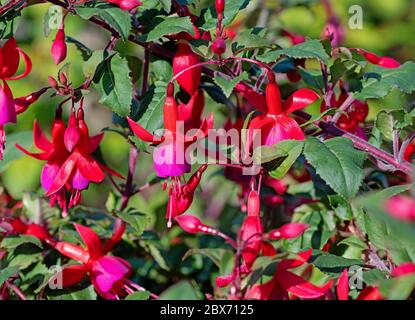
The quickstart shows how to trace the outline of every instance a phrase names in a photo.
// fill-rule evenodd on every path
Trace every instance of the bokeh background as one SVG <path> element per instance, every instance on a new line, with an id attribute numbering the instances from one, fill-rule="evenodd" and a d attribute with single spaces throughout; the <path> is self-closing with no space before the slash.
<path id="1" fill-rule="evenodd" d="M 362 47 L 380 54 L 393 56 L 402 62 L 413 58 L 415 49 L 415 1 L 407 0 L 336 0 L 332 2 L 336 13 L 346 27 L 345 45 L 351 47 Z M 20 45 L 29 55 L 33 62 L 33 69 L 29 76 L 18 82 L 9 82 L 15 97 L 25 95 L 47 85 L 47 76 L 56 76 L 60 66 L 55 66 L 50 55 L 50 47 L 55 33 L 54 29 L 46 38 L 43 29 L 43 18 L 50 4 L 36 4 L 23 10 L 23 15 L 16 20 L 17 24 L 16 37 Z M 317 39 L 321 33 L 327 19 L 322 3 L 316 1 L 308 6 L 297 6 L 280 11 L 280 2 L 275 0 L 251 1 L 250 6 L 239 15 L 234 25 L 238 32 L 257 24 L 260 14 L 267 10 L 270 17 L 268 25 L 270 36 L 275 38 L 281 28 Z M 196 214 L 203 213 L 213 218 L 227 206 L 239 211 L 236 194 L 237 187 L 216 173 L 217 168 L 210 168 L 209 172 L 205 175 L 201 190 L 198 194 L 199 199 L 209 199 L 209 201 L 195 201 L 190 211 Z M 0 182 L 15 199 L 21 199 L 24 194 L 29 192 L 42 193 L 39 189 L 39 178 L 42 162 L 21 155 L 17 160 L 0 163 Z M 7 125 L 8 142 L 8 150 L 14 148 L 13 134 L 25 132 L 30 137 L 34 119 L 38 119 L 41 126 L 49 134 L 55 106 L 63 99 L 44 96 L 19 118 L 17 125 Z M 67 35 L 75 38 L 94 50 L 103 49 L 109 40 L 109 34 L 93 25 L 71 15 L 66 19 L 65 30 Z M 127 165 L 129 146 L 117 133 L 107 132 L 101 146 L 101 152 L 107 164 L 125 174 Z M 104 128 L 111 126 L 112 114 L 108 109 L 100 104 L 98 94 L 93 91 L 86 98 L 86 119 L 92 133 L 97 133 Z M 147 191 L 137 195 L 132 200 L 131 205 L 142 211 L 156 215 L 158 211 L 164 211 L 167 193 L 161 191 L 161 185 L 156 185 Z M 107 182 L 91 186 L 89 190 L 83 194 L 83 203 L 91 207 L 103 208 L 112 186 Z M 70 62 L 70 81 L 76 86 L 83 82 L 81 53 L 70 43 L 66 62 Z M 141 153 L 138 158 L 136 181 L 137 185 L 142 185 L 148 180 L 151 170 L 151 158 L 149 154 Z M 347 28 L 349 6 L 358 4 L 363 7 L 363 30 L 351 30 Z M 140 47 L 119 43 L 115 49 L 142 58 L 143 53 Z M 382 104 L 388 106 L 396 106 L 402 98 L 398 92 L 393 92 Z M 206 109 L 223 108 L 208 98 Z M 224 118 L 218 114 L 216 125 L 222 125 Z M 202 1 L 198 4 L 199 8 L 214 1 Z M 371 110 L 377 110 L 377 102 L 371 102 Z"/>

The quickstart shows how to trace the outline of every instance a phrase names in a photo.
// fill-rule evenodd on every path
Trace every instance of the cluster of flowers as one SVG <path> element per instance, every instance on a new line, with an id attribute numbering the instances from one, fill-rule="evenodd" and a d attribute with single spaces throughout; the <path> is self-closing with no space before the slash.
<path id="1" fill-rule="evenodd" d="M 130 128 L 139 139 L 154 145 L 153 160 L 155 171 L 160 178 L 169 179 L 168 193 L 169 197 L 166 214 L 169 228 L 174 221 L 188 233 L 202 233 L 223 237 L 234 249 L 241 245 L 243 264 L 236 266 L 231 274 L 216 278 L 217 287 L 231 286 L 239 274 L 249 274 L 254 263 L 259 255 L 274 256 L 277 252 L 270 241 L 295 238 L 303 234 L 309 225 L 301 223 L 290 223 L 268 232 L 264 231 L 260 213 L 261 201 L 260 188 L 262 173 L 258 183 L 255 177 L 242 177 L 239 169 L 227 168 L 226 176 L 242 185 L 241 203 L 247 203 L 241 207 L 247 214 L 243 222 L 236 242 L 220 231 L 201 222 L 199 218 L 185 213 L 192 203 L 195 191 L 208 164 L 203 164 L 186 182 L 184 175 L 191 172 L 191 166 L 184 155 L 191 143 L 206 137 L 208 130 L 213 128 L 213 115 L 202 119 L 204 104 L 204 92 L 199 89 L 204 61 L 192 49 L 189 39 L 207 39 L 212 42 L 211 48 L 221 62 L 226 50 L 227 33 L 222 24 L 225 2 L 217 0 L 216 7 L 218 20 L 215 40 L 195 26 L 195 36 L 183 32 L 172 37 L 177 41 L 177 50 L 173 59 L 174 79 L 169 83 L 163 108 L 164 120 L 164 135 L 158 136 L 154 135 L 132 119 L 127 117 Z M 16 144 L 19 149 L 29 156 L 45 162 L 41 175 L 41 184 L 51 205 L 58 204 L 64 215 L 81 201 L 81 192 L 88 188 L 89 184 L 103 182 L 106 173 L 124 179 L 121 175 L 96 160 L 93 154 L 101 142 L 103 134 L 90 137 L 84 114 L 83 99 L 77 109 L 72 105 L 69 119 L 66 125 L 62 118 L 62 106 L 57 107 L 50 141 L 35 121 L 33 125 L 34 145 L 42 151 L 35 154 Z M 86 247 L 55 240 L 44 226 L 24 222 L 18 218 L 6 217 L 1 220 L 2 236 L 9 234 L 21 234 L 34 236 L 67 257 L 76 260 L 78 264 L 65 267 L 62 272 L 64 287 L 80 282 L 87 274 L 97 292 L 105 299 L 117 299 L 142 288 L 128 279 L 132 269 L 130 264 L 121 258 L 109 255 L 110 250 L 120 241 L 125 229 L 124 223 L 117 223 L 112 237 L 102 243 L 96 233 L 83 225 L 74 224 Z M 274 73 L 271 69 L 267 68 L 267 82 L 264 96 L 243 82 L 237 83 L 235 91 L 260 114 L 250 119 L 246 144 L 251 154 L 256 133 L 261 132 L 261 145 L 271 146 L 286 139 L 302 140 L 306 137 L 298 122 L 291 114 L 308 106 L 321 97 L 315 92 L 307 88 L 300 89 L 283 101 Z M 5 144 L 4 124 L 16 123 L 16 115 L 24 111 L 50 88 L 44 88 L 25 97 L 14 99 L 7 81 L 20 79 L 28 75 L 31 69 L 30 59 L 17 45 L 11 37 L 0 50 L 0 141 L 1 151 Z M 325 297 L 334 284 L 332 280 L 318 287 L 290 270 L 306 264 L 312 254 L 310 249 L 292 258 L 284 259 L 278 264 L 273 277 L 269 282 L 252 286 L 244 295 L 244 299 L 285 299 L 292 297 L 311 299 Z M 365 102 L 354 101 L 336 123 L 340 128 L 366 139 L 361 125 L 368 115 L 368 106 Z M 387 209 L 398 218 L 410 221 L 415 221 L 414 200 L 399 195 L 388 202 Z M 286 187 L 281 181 L 265 176 L 264 184 L 274 190 L 276 195 L 262 195 L 263 203 L 273 205 L 283 202 L 281 195 L 285 193 Z M 66 58 L 66 47 L 63 21 L 50 48 L 53 59 L 58 64 Z M 352 49 L 371 63 L 388 68 L 399 68 L 399 63 L 391 58 L 378 56 L 362 49 Z M 330 20 L 323 35 L 332 39 L 333 46 L 341 42 L 342 33 L 336 20 Z M 348 273 L 345 269 L 337 284 L 337 298 L 343 300 L 348 300 Z M 339 97 L 333 94 L 330 107 L 341 107 L 349 97 L 346 86 L 341 83 Z M 173 80 L 177 80 L 178 84 L 190 97 L 187 103 L 177 103 L 174 93 Z M 358 299 L 382 299 L 377 287 L 368 287 L 360 293 Z M 392 276 L 396 277 L 415 272 L 414 264 L 405 264 L 394 269 Z M 132 10 L 139 5 L 140 1 L 109 1 L 126 10 Z M 179 14 L 195 20 L 186 7 L 174 3 Z M 295 44 L 302 42 L 304 38 L 285 31 L 285 35 Z M 23 74 L 16 76 L 20 57 L 24 59 L 26 66 Z M 228 122 L 226 126 L 241 129 L 244 118 L 240 116 L 234 124 Z M 299 81 L 299 74 L 294 70 L 286 75 L 292 81 Z M 185 133 L 177 132 L 176 124 L 179 120 L 185 123 Z M 414 144 L 410 144 L 405 156 L 408 160 L 415 150 Z M 296 66 L 304 66 L 304 60 L 298 60 Z M 162 160 L 167 157 L 174 160 L 167 163 Z M 311 264 L 303 273 L 310 272 Z M 197 134 L 188 134 L 196 128 Z M 323 102 L 322 111 L 327 108 Z"/>

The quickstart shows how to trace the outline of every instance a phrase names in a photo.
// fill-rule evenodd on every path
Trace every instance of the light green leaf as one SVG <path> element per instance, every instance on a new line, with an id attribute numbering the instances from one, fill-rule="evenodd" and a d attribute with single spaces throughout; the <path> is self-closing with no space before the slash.
<path id="1" fill-rule="evenodd" d="M 415 91 L 415 84 L 413 80 L 415 77 L 415 62 L 406 62 L 398 68 L 391 68 L 393 69 L 377 67 L 375 70 L 377 77 L 370 77 L 363 82 L 363 89 L 359 92 L 353 93 L 353 96 L 357 99 L 362 101 L 373 98 L 374 99 L 382 99 L 389 93 L 396 88 L 405 93 L 409 94 Z"/>
<path id="2" fill-rule="evenodd" d="M 3 239 L 0 246 L 3 248 L 8 249 L 13 249 L 23 244 L 28 243 L 34 244 L 40 248 L 43 248 L 41 241 L 37 238 L 33 236 L 21 235 L 22 236 L 18 236 L 8 237 Z"/>
<path id="3" fill-rule="evenodd" d="M 300 155 L 303 151 L 304 143 L 303 141 L 293 140 L 284 140 L 271 147 L 282 151 L 286 153 L 287 157 L 278 165 L 278 167 L 268 173 L 274 178 L 277 179 L 282 179 L 290 169 Z"/>
<path id="4" fill-rule="evenodd" d="M 313 252 L 313 256 L 311 257 L 309 262 L 315 266 L 323 272 L 333 275 L 338 275 L 346 268 L 357 265 L 358 266 L 363 264 L 363 261 L 359 259 L 349 259 L 339 256 L 320 251 L 314 250 Z"/>
<path id="5" fill-rule="evenodd" d="M 148 215 L 137 211 L 131 211 L 129 212 L 118 212 L 116 213 L 118 217 L 129 224 L 136 232 L 136 236 L 141 236 L 144 231 L 151 223 L 151 216 Z"/>
<path id="6" fill-rule="evenodd" d="M 7 138 L 6 145 L 4 152 L 3 160 L 0 161 L 0 173 L 1 173 L 8 169 L 9 165 L 14 161 L 26 155 L 21 151 L 15 147 L 15 142 L 24 148 L 29 150 L 33 145 L 33 141 L 32 132 L 28 131 L 15 132 L 17 133 L 8 134 L 6 138 Z"/>
<path id="7" fill-rule="evenodd" d="M 148 42 L 154 41 L 160 39 L 161 37 L 182 32 L 186 32 L 190 34 L 190 35 L 194 35 L 194 30 L 193 25 L 189 17 L 167 16 L 169 17 L 162 16 L 158 16 L 153 19 L 153 27 L 149 33 L 145 37 L 145 41 Z"/>
<path id="8" fill-rule="evenodd" d="M 150 293 L 147 291 L 139 291 L 131 294 L 126 297 L 125 300 L 148 300 L 150 296 Z"/>
<path id="9" fill-rule="evenodd" d="M 328 64 L 329 57 L 326 52 L 322 44 L 319 40 L 313 39 L 314 40 L 309 40 L 289 48 L 271 51 L 257 57 L 261 61 L 267 63 L 275 62 L 280 56 L 284 55 L 292 58 L 299 59 L 309 59 L 313 58 L 317 59 L 321 61 L 325 64 Z"/>
<path id="10" fill-rule="evenodd" d="M 244 71 L 239 75 L 237 77 L 230 79 L 226 79 L 216 74 L 214 78 L 215 83 L 220 87 L 227 98 L 229 98 L 233 91 L 233 90 L 238 83 L 242 81 L 250 79 L 248 73 Z"/>
<path id="11" fill-rule="evenodd" d="M 353 198 L 359 189 L 364 177 L 362 165 L 366 157 L 365 153 L 355 149 L 352 142 L 346 138 L 340 137 L 333 138 L 326 141 L 324 143 L 313 137 L 309 137 L 306 141 L 304 149 L 304 154 L 307 160 L 314 168 L 319 176 L 337 193 L 347 199 Z"/>

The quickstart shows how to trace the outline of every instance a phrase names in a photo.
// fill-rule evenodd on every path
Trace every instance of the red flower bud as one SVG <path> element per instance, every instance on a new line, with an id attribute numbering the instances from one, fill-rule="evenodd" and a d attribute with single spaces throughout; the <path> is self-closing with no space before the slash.
<path id="1" fill-rule="evenodd" d="M 290 239 L 295 238 L 303 234 L 305 230 L 309 227 L 309 225 L 304 223 L 288 223 L 277 229 L 270 231 L 267 235 L 268 238 L 273 240 L 286 239 Z"/>
<path id="2" fill-rule="evenodd" d="M 48 82 L 51 87 L 55 89 L 58 89 L 59 87 L 58 82 L 57 84 L 56 78 L 55 80 L 52 76 L 48 76 Z"/>
<path id="3" fill-rule="evenodd" d="M 415 201 L 413 198 L 406 196 L 402 196 L 398 195 L 391 198 L 386 202 L 386 209 L 391 215 L 397 219 L 404 221 L 410 222 L 415 221 Z"/>
<path id="4" fill-rule="evenodd" d="M 254 190 L 250 192 L 248 198 L 248 216 L 250 216 L 259 217 L 260 211 L 260 200 L 259 195 L 256 190 L 255 192 Z"/>
<path id="5" fill-rule="evenodd" d="M 33 223 L 28 226 L 26 231 L 25 234 L 26 235 L 34 236 L 35 237 L 42 241 L 44 241 L 47 239 L 51 238 L 51 236 L 48 231 L 44 228 L 36 224 Z"/>
<path id="6" fill-rule="evenodd" d="M 213 43 L 211 48 L 214 53 L 218 55 L 222 55 L 226 50 L 226 42 L 221 38 L 217 38 Z"/>
<path id="7" fill-rule="evenodd" d="M 55 64 L 59 64 L 61 62 L 66 58 L 67 52 L 67 48 L 65 40 L 65 35 L 63 26 L 59 28 L 56 34 L 55 40 L 53 42 L 51 49 L 51 53 L 52 57 L 54 60 Z"/>
<path id="8" fill-rule="evenodd" d="M 182 215 L 175 218 L 175 219 L 181 228 L 185 231 L 189 233 L 194 234 L 201 231 L 200 230 L 200 229 L 203 225 L 201 221 L 196 217 L 192 215 Z"/>
<path id="9" fill-rule="evenodd" d="M 219 15 L 223 15 L 224 10 L 225 6 L 225 0 L 216 0 L 215 5 L 216 11 L 218 15 L 219 17 Z"/>
<path id="10" fill-rule="evenodd" d="M 42 89 L 36 92 L 34 92 L 26 96 L 22 97 L 15 98 L 14 101 L 16 114 L 19 114 L 27 110 L 28 107 L 39 99 L 47 90 L 47 88 L 42 88 Z"/>
<path id="11" fill-rule="evenodd" d="M 199 56 L 195 53 L 192 50 L 187 42 L 180 41 L 178 44 L 178 49 L 173 60 L 173 69 L 174 75 L 178 74 L 182 71 L 200 62 Z M 199 86 L 200 82 L 202 67 L 195 67 L 181 74 L 177 79 L 177 81 L 184 90 L 192 96 L 197 90 Z"/>

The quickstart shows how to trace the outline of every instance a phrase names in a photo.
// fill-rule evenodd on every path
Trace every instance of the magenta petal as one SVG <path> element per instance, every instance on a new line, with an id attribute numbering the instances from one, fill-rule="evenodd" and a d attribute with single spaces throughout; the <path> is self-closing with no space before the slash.
<path id="1" fill-rule="evenodd" d="M 4 89 L 0 84 L 0 125 L 3 125 L 9 123 L 16 123 L 16 114 L 14 106 L 14 100 L 9 88 L 8 89 L 7 84 L 5 84 Z"/>
<path id="2" fill-rule="evenodd" d="M 55 164 L 50 164 L 46 163 L 43 168 L 41 174 L 41 184 L 43 188 L 47 191 L 49 190 L 52 185 L 52 184 L 55 179 L 60 168 L 59 165 Z"/>
<path id="3" fill-rule="evenodd" d="M 184 144 L 174 140 L 175 141 L 170 142 L 166 142 L 156 147 L 153 153 L 153 157 L 154 167 L 156 171 L 158 176 L 163 178 L 167 177 L 171 177 L 180 176 L 191 171 L 191 165 L 186 161 L 185 152 L 185 148 Z"/>
<path id="4" fill-rule="evenodd" d="M 92 263 L 91 271 L 91 279 L 98 293 L 99 293 L 105 296 L 105 294 L 110 292 L 116 282 L 128 276 L 131 270 L 131 267 L 128 262 L 120 258 L 111 256 L 105 256 Z"/>
<path id="5" fill-rule="evenodd" d="M 297 122 L 293 119 L 285 115 L 280 115 L 276 117 L 274 124 L 270 127 L 266 128 L 262 133 L 266 137 L 262 137 L 263 144 L 271 146 L 283 140 L 290 140 L 288 139 L 297 140 L 304 140 L 304 134 L 301 129 Z"/>
<path id="6" fill-rule="evenodd" d="M 76 169 L 75 173 L 72 179 L 72 187 L 75 189 L 82 190 L 87 189 L 90 181 L 83 176 L 80 172 L 79 169 Z"/>

